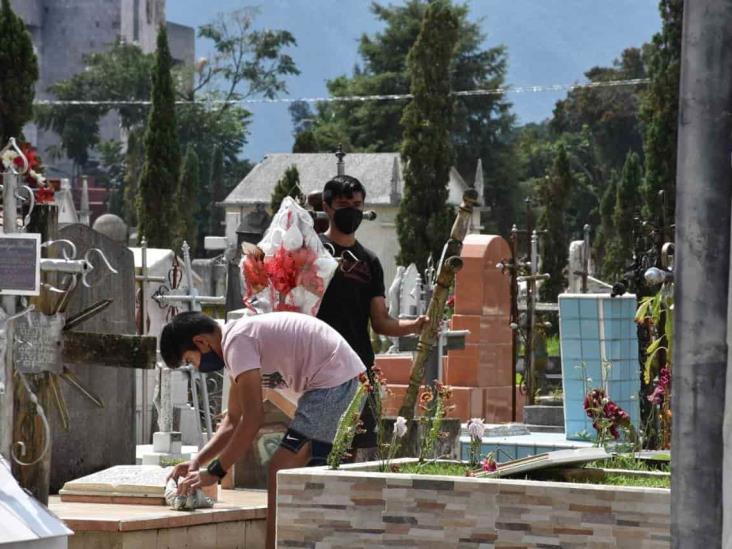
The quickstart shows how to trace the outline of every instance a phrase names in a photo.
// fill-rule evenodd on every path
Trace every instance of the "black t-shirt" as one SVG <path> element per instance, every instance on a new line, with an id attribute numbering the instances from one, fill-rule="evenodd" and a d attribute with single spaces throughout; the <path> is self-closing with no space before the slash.
<path id="1" fill-rule="evenodd" d="M 374 363 L 374 354 L 371 344 L 368 326 L 370 315 L 371 300 L 375 297 L 385 297 L 383 269 L 377 257 L 369 250 L 358 243 L 350 247 L 343 247 L 329 240 L 326 236 L 321 234 L 320 239 L 329 251 L 342 260 L 324 295 L 317 317 L 336 329 L 348 342 L 369 369 Z"/>

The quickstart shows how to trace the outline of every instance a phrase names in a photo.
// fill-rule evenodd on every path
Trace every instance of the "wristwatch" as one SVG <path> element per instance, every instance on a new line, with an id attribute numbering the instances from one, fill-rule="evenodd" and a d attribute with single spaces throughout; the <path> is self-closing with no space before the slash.
<path id="1" fill-rule="evenodd" d="M 210 462 L 207 467 L 207 472 L 221 479 L 226 475 L 226 471 L 223 467 L 219 459 L 217 458 Z"/>

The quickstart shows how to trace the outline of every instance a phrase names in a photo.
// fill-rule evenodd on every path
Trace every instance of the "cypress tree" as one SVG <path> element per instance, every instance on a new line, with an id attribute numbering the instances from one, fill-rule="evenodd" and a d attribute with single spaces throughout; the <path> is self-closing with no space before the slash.
<path id="1" fill-rule="evenodd" d="M 177 251 L 185 240 L 191 248 L 191 256 L 194 256 L 197 245 L 198 226 L 195 221 L 198 208 L 198 202 L 197 198 L 200 191 L 199 158 L 193 146 L 189 145 L 186 150 L 180 180 L 175 197 L 176 227 L 173 249 Z"/>
<path id="2" fill-rule="evenodd" d="M 615 207 L 618 173 L 613 170 L 609 176 L 608 183 L 604 191 L 600 200 L 599 207 L 600 223 L 594 244 L 595 250 L 595 257 L 602 262 L 602 274 L 607 277 L 606 263 L 607 249 L 615 235 L 615 227 L 613 221 L 613 212 Z"/>
<path id="3" fill-rule="evenodd" d="M 283 175 L 278 181 L 273 191 L 270 205 L 272 213 L 275 214 L 279 209 L 281 204 L 285 197 L 289 196 L 297 199 L 301 197 L 301 193 L 299 185 L 299 173 L 296 166 L 292 165 L 285 171 Z"/>
<path id="4" fill-rule="evenodd" d="M 568 286 L 564 271 L 568 262 L 568 238 L 566 224 L 566 213 L 568 205 L 568 198 L 573 187 L 573 179 L 566 150 L 562 144 L 558 149 L 550 174 L 545 179 L 539 191 L 539 195 L 543 210 L 538 222 L 539 228 L 546 232 L 540 237 L 542 253 L 542 271 L 549 274 L 550 278 L 543 283 L 540 290 L 540 298 L 546 302 L 556 302 L 558 295 Z"/>
<path id="5" fill-rule="evenodd" d="M 175 93 L 171 74 L 172 60 L 169 49 L 166 28 L 161 25 L 158 32 L 156 53 L 152 79 L 152 104 L 144 139 L 144 162 L 137 195 L 138 224 L 138 235 L 146 237 L 151 247 L 170 247 L 177 225 L 176 221 L 178 213 L 173 210 L 175 206 L 175 195 L 178 187 L 181 159 L 176 125 L 175 104 Z M 193 218 L 186 222 L 194 224 Z"/>
<path id="6" fill-rule="evenodd" d="M 453 215 L 447 205 L 449 173 L 454 159 L 450 138 L 453 104 L 450 94 L 450 64 L 453 58 L 458 38 L 459 20 L 447 0 L 434 0 L 427 8 L 418 37 L 408 55 L 407 64 L 413 98 L 405 110 L 401 122 L 404 129 L 401 153 L 404 170 L 404 194 L 396 219 L 400 250 L 398 261 L 404 265 L 414 262 L 421 271 L 425 268 L 428 256 L 438 257 L 449 235 Z"/>
<path id="7" fill-rule="evenodd" d="M 645 127 L 644 134 L 645 175 L 641 191 L 643 202 L 642 212 L 645 219 L 657 226 L 661 226 L 666 215 L 668 220 L 674 220 L 675 203 L 676 158 L 681 47 L 682 35 L 683 0 L 661 0 L 659 8 L 662 20 L 662 30 L 653 37 L 648 72 L 651 82 L 641 102 L 640 117 Z M 663 211 L 663 204 L 658 195 L 661 190 L 665 191 L 666 212 Z"/>
<path id="8" fill-rule="evenodd" d="M 615 229 L 613 237 L 608 246 L 606 262 L 607 270 L 607 275 L 611 277 L 611 281 L 621 278 L 632 257 L 634 246 L 633 229 L 636 212 L 636 203 L 638 192 L 642 179 L 642 169 L 639 156 L 633 152 L 627 154 L 621 178 L 617 185 L 615 196 L 615 202 L 612 217 Z"/>
<path id="9" fill-rule="evenodd" d="M 222 230 L 222 225 L 225 219 L 223 207 L 215 205 L 219 202 L 223 201 L 225 197 L 224 178 L 224 162 L 223 151 L 221 147 L 216 147 L 214 151 L 211 170 L 211 198 L 209 218 L 210 223 L 209 228 L 209 235 L 216 236 L 221 234 Z"/>
<path id="10" fill-rule="evenodd" d="M 0 148 L 6 145 L 10 137 L 20 137 L 24 124 L 31 119 L 34 94 L 34 85 L 39 76 L 36 56 L 33 50 L 32 40 L 21 18 L 14 13 L 10 6 L 9 0 L 2 0 L 0 11 Z"/>

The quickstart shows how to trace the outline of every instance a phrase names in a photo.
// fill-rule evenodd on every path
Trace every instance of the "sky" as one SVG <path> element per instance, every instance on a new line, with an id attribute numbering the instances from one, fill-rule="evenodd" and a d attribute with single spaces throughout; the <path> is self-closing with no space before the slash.
<path id="1" fill-rule="evenodd" d="M 486 36 L 485 46 L 506 45 L 508 52 L 507 84 L 514 86 L 568 84 L 584 81 L 583 73 L 594 66 L 611 64 L 626 47 L 638 47 L 659 30 L 658 0 L 468 0 L 472 20 L 479 21 Z M 254 27 L 290 30 L 299 44 L 289 51 L 302 73 L 288 79 L 288 98 L 319 97 L 327 95 L 326 81 L 339 75 L 351 73 L 360 60 L 357 52 L 358 40 L 362 33 L 377 33 L 382 27 L 371 13 L 369 0 L 269 0 L 259 3 L 235 0 L 167 0 L 167 20 L 195 27 L 208 22 L 217 16 L 245 6 L 255 6 L 260 9 Z M 258 162 L 268 152 L 290 152 L 293 139 L 291 122 L 286 103 L 247 105 L 254 115 L 243 156 Z M 520 123 L 539 121 L 550 117 L 555 103 L 564 92 L 508 94 Z M 205 56 L 211 49 L 210 43 L 197 39 L 196 56 Z M 391 4 L 402 4 L 402 0 L 393 0 Z"/>

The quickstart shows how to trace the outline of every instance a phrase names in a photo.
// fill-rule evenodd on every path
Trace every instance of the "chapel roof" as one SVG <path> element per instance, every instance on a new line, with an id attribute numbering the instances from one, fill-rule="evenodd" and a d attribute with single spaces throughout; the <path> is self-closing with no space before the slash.
<path id="1" fill-rule="evenodd" d="M 272 153 L 263 158 L 222 202 L 226 206 L 245 206 L 260 203 L 269 204 L 276 183 L 290 166 L 296 166 L 299 174 L 301 188 L 304 194 L 322 190 L 325 183 L 337 174 L 336 156 L 331 153 Z M 395 185 L 398 196 L 403 192 L 403 166 L 399 153 L 348 153 L 344 159 L 346 174 L 357 178 L 365 186 L 367 194 L 366 204 L 375 205 L 393 205 L 392 191 Z M 468 187 L 455 168 L 451 168 L 450 183 L 464 189 Z"/>

